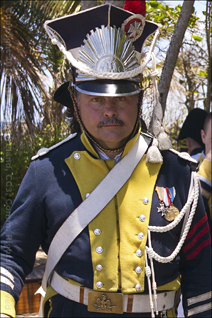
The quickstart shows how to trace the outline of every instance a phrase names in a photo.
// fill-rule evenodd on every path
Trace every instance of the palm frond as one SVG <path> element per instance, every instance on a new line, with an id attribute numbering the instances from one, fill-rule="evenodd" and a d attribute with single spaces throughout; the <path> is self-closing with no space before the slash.
<path id="1" fill-rule="evenodd" d="M 48 71 L 52 77 L 53 86 L 57 87 L 67 76 L 66 70 L 68 66 L 60 52 L 53 47 L 44 30 L 43 25 L 46 20 L 55 18 L 59 16 L 72 13 L 80 8 L 80 1 L 45 1 L 41 0 L 35 1 L 30 1 L 20 0 L 18 1 L 2 1 L 0 6 L 1 22 L 1 33 L 2 35 L 0 40 L 1 56 L 1 90 L 3 114 L 8 121 L 13 123 L 25 119 L 30 132 L 33 132 L 33 127 L 40 117 L 45 115 L 45 109 L 49 107 L 52 103 L 52 98 L 49 94 L 49 87 L 43 79 L 47 76 Z"/>

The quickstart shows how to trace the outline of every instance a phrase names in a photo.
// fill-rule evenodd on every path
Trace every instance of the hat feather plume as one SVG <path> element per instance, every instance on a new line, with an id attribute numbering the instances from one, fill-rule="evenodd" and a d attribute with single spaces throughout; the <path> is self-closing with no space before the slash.
<path id="1" fill-rule="evenodd" d="M 146 12 L 146 5 L 145 0 L 126 0 L 125 2 L 124 9 L 129 11 L 135 14 L 140 14 L 144 16 L 145 18 Z"/>

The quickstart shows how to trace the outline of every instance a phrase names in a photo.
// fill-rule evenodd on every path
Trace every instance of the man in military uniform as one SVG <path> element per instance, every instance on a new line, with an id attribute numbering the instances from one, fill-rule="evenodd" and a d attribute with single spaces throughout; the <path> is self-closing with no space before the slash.
<path id="1" fill-rule="evenodd" d="M 211 220 L 210 225 L 212 221 L 212 188 L 212 174 L 211 170 L 212 166 L 212 128 L 211 130 L 212 122 L 212 112 L 210 112 L 206 117 L 202 131 L 201 129 L 201 134 L 203 142 L 205 145 L 205 151 L 202 152 L 198 159 L 199 164 L 198 173 L 200 179 L 201 187 L 201 191 L 206 208 L 206 212 L 208 212 L 208 218 Z"/>
<path id="2" fill-rule="evenodd" d="M 75 133 L 61 143 L 47 149 L 43 149 L 33 158 L 13 205 L 10 217 L 2 229 L 1 244 L 1 313 L 15 318 L 14 305 L 18 300 L 25 278 L 32 270 L 36 252 L 41 244 L 48 257 L 41 290 L 42 302 L 40 315 L 44 317 L 142 317 L 176 317 L 177 294 L 181 286 L 185 317 L 211 317 L 210 254 L 210 235 L 207 217 L 199 190 L 198 179 L 191 160 L 172 150 L 162 127 L 155 126 L 157 139 L 142 132 L 140 117 L 141 100 L 140 75 L 147 64 L 154 48 L 155 36 L 149 52 L 143 59 L 138 53 L 147 37 L 158 30 L 158 25 L 145 20 L 145 12 L 131 12 L 109 5 L 103 5 L 80 13 L 46 22 L 45 27 L 52 40 L 66 56 L 71 63 L 72 80 L 62 85 L 54 96 L 56 100 L 70 107 L 73 117 L 72 128 Z"/>
<path id="3" fill-rule="evenodd" d="M 191 157 L 197 160 L 200 155 L 205 148 L 205 146 L 202 140 L 201 135 L 201 130 L 203 129 L 205 118 L 206 120 L 207 113 L 205 110 L 198 108 L 194 108 L 194 109 L 190 111 L 186 118 L 180 131 L 178 139 L 182 144 L 185 139 L 188 151 Z"/>

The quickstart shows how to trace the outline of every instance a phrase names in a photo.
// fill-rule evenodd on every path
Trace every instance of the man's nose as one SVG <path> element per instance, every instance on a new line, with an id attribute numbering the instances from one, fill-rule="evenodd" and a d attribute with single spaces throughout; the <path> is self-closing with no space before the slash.
<path id="1" fill-rule="evenodd" d="M 113 99 L 111 97 L 107 97 L 105 101 L 104 110 L 104 116 L 107 117 L 116 117 L 117 115 L 117 108 L 115 104 Z"/>

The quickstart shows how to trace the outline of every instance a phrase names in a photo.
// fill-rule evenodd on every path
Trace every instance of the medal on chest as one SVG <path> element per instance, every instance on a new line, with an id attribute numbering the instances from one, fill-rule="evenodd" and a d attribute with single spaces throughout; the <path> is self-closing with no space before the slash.
<path id="1" fill-rule="evenodd" d="M 157 185 L 156 190 L 160 203 L 160 207 L 157 207 L 158 213 L 162 213 L 161 214 L 166 220 L 170 222 L 172 221 L 179 215 L 179 211 L 173 204 L 174 199 L 176 195 L 176 192 L 174 187 L 169 188 L 159 187 Z"/>

